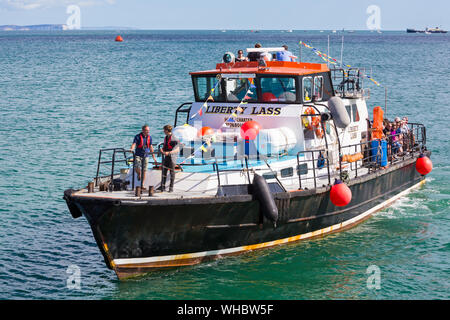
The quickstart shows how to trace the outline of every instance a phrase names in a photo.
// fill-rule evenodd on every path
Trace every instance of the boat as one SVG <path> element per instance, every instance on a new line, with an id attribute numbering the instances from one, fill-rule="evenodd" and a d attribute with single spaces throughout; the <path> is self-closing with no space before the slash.
<path id="1" fill-rule="evenodd" d="M 432 28 L 428 28 L 428 27 L 424 30 L 418 30 L 409 28 L 406 30 L 408 34 L 409 33 L 423 33 L 427 34 L 436 33 L 447 33 L 447 31 L 439 28 L 440 27 Z"/>
<path id="2" fill-rule="evenodd" d="M 430 33 L 447 33 L 447 31 L 445 30 L 440 29 L 439 27 L 434 27 L 436 28 L 426 28 L 425 32 Z"/>
<path id="3" fill-rule="evenodd" d="M 349 229 L 424 183 L 431 152 L 426 147 L 426 129 L 422 123 L 409 123 L 409 133 L 403 137 L 403 153 L 395 153 L 394 145 L 381 138 L 380 129 L 383 112 L 380 106 L 373 107 L 373 123 L 369 120 L 369 109 L 366 102 L 371 92 L 364 85 L 364 68 L 331 69 L 325 64 L 301 62 L 265 60 L 236 62 L 228 55 L 211 69 L 190 72 L 195 100 L 183 103 L 175 109 L 173 132 L 180 140 L 180 150 L 173 192 L 155 192 L 161 184 L 161 165 L 150 165 L 145 180 L 138 181 L 135 172 L 135 154 L 127 148 L 119 147 L 99 150 L 97 170 L 85 187 L 65 190 L 63 197 L 73 218 L 85 217 L 106 265 L 121 280 L 143 275 L 155 270 L 193 265 L 209 260 L 314 238 Z M 284 48 L 251 48 L 246 51 L 277 52 Z M 158 164 L 163 156 L 156 151 Z M 157 151 L 161 144 L 154 144 Z"/>
<path id="4" fill-rule="evenodd" d="M 425 33 L 425 31 L 423 30 L 418 30 L 409 28 L 405 31 L 408 33 Z"/>

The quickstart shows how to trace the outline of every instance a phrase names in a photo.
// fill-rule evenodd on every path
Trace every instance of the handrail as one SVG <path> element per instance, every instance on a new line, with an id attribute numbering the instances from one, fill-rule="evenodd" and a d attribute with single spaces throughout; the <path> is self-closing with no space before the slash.
<path id="1" fill-rule="evenodd" d="M 316 161 L 320 160 L 314 157 L 314 153 L 326 153 L 326 157 L 322 155 L 326 163 L 322 167 L 317 169 L 323 169 L 326 165 L 327 171 L 328 184 L 331 184 L 331 173 L 329 169 L 330 164 L 327 150 L 323 148 L 320 149 L 308 150 L 299 151 L 297 154 L 297 174 L 299 178 L 299 189 L 302 189 L 302 179 L 300 172 L 300 167 L 301 163 L 306 163 L 311 162 L 312 164 L 313 178 L 309 178 L 307 177 L 303 179 L 304 180 L 313 179 L 314 188 L 317 188 L 317 180 L 318 178 L 316 174 Z M 300 155 L 309 153 L 311 154 L 311 159 L 300 160 Z M 306 176 L 310 170 L 307 165 L 307 171 Z"/>
<path id="2" fill-rule="evenodd" d="M 187 113 L 186 123 L 187 123 L 189 119 L 189 115 L 191 108 L 192 107 L 192 102 L 187 102 L 182 104 L 176 109 L 174 125 L 175 128 L 177 126 L 178 114 L 179 113 Z M 180 109 L 187 105 L 191 105 L 189 108 L 184 109 Z"/>
<path id="3" fill-rule="evenodd" d="M 116 161 L 121 162 L 123 162 L 122 161 L 126 163 L 128 161 L 126 155 L 127 152 L 131 152 L 128 150 L 123 149 L 125 148 L 108 148 L 104 149 L 100 149 L 99 154 L 96 176 L 95 181 L 95 186 L 98 186 L 98 181 L 101 163 L 102 164 L 112 163 L 111 178 L 112 180 L 114 169 L 114 164 Z M 113 160 L 111 161 L 101 161 L 102 156 L 102 152 L 106 152 L 107 151 L 113 151 Z M 124 159 L 119 160 L 115 160 L 115 153 L 118 152 L 122 152 L 124 156 Z"/>

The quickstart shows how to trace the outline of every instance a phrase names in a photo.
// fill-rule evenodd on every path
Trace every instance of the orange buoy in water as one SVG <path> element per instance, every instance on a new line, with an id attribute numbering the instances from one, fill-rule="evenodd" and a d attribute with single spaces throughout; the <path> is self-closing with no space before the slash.
<path id="1" fill-rule="evenodd" d="M 197 134 L 198 136 L 199 137 L 205 136 L 212 135 L 214 134 L 214 130 L 211 127 L 205 126 L 206 127 L 202 127 L 200 130 L 199 129 Z"/>
<path id="2" fill-rule="evenodd" d="M 123 39 L 119 34 L 115 39 L 116 42 L 122 42 L 123 40 Z"/>
<path id="3" fill-rule="evenodd" d="M 241 126 L 240 133 L 242 138 L 246 140 L 254 140 L 257 136 L 258 135 L 261 128 L 260 124 L 257 122 L 252 120 L 246 122 Z"/>
<path id="4" fill-rule="evenodd" d="M 423 154 L 421 154 L 417 160 L 416 163 L 416 170 L 422 175 L 426 175 L 431 172 L 433 167 L 432 162 L 428 157 Z"/>
<path id="5" fill-rule="evenodd" d="M 345 206 L 349 204 L 352 198 L 352 194 L 350 188 L 340 180 L 336 180 L 334 185 L 331 187 L 330 194 L 330 199 L 335 206 Z"/>

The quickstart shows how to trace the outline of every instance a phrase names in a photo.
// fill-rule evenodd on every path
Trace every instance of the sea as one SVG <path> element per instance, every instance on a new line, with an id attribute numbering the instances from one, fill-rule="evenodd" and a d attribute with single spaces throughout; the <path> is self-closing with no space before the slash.
<path id="1" fill-rule="evenodd" d="M 404 31 L 354 32 L 260 30 L 256 33 L 249 30 L 163 30 L 91 31 L 0 31 L 0 299 L 51 300 L 185 300 L 196 299 L 315 300 L 354 299 L 369 300 L 450 299 L 450 294 L 450 105 L 450 34 L 408 34 Z M 192 83 L 189 72 L 214 68 L 225 53 L 253 47 L 257 41 L 266 47 L 277 47 L 286 44 L 292 52 L 306 62 L 326 63 L 305 45 L 300 49 L 299 40 L 348 65 L 366 68 L 366 73 L 380 85 L 366 78 L 364 86 L 370 90 L 369 109 L 379 106 L 386 109 L 388 118 L 408 116 L 410 122 L 422 122 L 427 128 L 427 146 L 432 153 L 433 169 L 422 186 L 352 229 L 320 238 L 262 250 L 168 271 L 157 271 L 130 281 L 119 281 L 113 271 L 107 269 L 85 217 L 73 219 L 63 199 L 64 189 L 85 187 L 96 174 L 98 153 L 101 148 L 129 147 L 143 124 L 148 123 L 155 143 L 163 139 L 162 126 L 173 123 L 176 108 L 183 103 L 193 101 Z M 113 41 L 119 33 L 124 42 Z"/>

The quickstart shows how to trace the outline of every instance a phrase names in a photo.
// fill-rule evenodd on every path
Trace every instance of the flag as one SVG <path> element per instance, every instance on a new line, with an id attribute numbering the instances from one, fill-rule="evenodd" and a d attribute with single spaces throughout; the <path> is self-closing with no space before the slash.
<path id="1" fill-rule="evenodd" d="M 213 95 L 210 95 L 207 100 L 208 102 L 210 100 L 214 102 L 214 100 L 212 96 Z"/>
<path id="2" fill-rule="evenodd" d="M 233 112 L 231 115 L 231 116 L 236 117 L 237 117 L 237 114 Z"/>
<path id="3" fill-rule="evenodd" d="M 198 113 L 201 117 L 202 114 L 202 108 L 201 108 Z"/>
<path id="4" fill-rule="evenodd" d="M 204 146 L 203 144 L 200 148 L 202 151 L 207 152 L 207 150 Z"/>
<path id="5" fill-rule="evenodd" d="M 243 108 L 239 107 L 237 107 L 236 111 L 238 112 L 242 112 L 245 110 Z"/>

